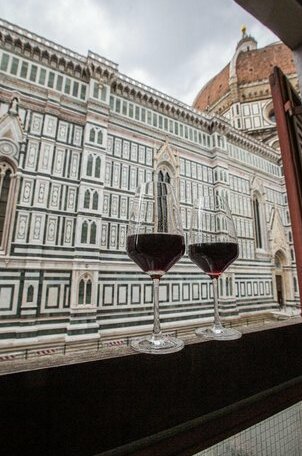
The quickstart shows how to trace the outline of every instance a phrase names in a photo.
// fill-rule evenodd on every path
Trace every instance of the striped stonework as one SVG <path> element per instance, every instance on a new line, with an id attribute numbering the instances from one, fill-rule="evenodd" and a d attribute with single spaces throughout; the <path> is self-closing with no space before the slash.
<path id="1" fill-rule="evenodd" d="M 282 260 L 277 272 L 282 278 L 284 303 L 294 309 L 298 301 L 298 292 L 295 286 L 295 262 L 284 182 L 278 152 L 231 127 L 226 119 L 199 112 L 187 105 L 120 73 L 117 64 L 90 52 L 83 56 L 7 22 L 0 20 L 0 169 L 11 169 L 7 175 L 2 171 L 0 176 L 9 190 L 8 196 L 2 195 L 3 242 L 0 251 L 0 339 L 4 345 L 48 340 L 67 340 L 125 336 L 149 330 L 152 322 L 152 289 L 150 281 L 128 257 L 125 250 L 130 203 L 138 184 L 151 179 L 155 172 L 168 172 L 177 187 L 185 235 L 187 239 L 193 201 L 200 195 L 212 195 L 218 191 L 228 196 L 238 232 L 240 257 L 220 279 L 221 310 L 224 317 L 229 318 L 278 309 L 275 258 L 277 252 Z M 186 254 L 162 280 L 160 287 L 161 319 L 165 330 L 194 325 L 213 316 L 211 282 L 189 260 Z M 254 194 L 259 195 L 263 241 L 261 248 L 256 247 L 253 202 Z"/>

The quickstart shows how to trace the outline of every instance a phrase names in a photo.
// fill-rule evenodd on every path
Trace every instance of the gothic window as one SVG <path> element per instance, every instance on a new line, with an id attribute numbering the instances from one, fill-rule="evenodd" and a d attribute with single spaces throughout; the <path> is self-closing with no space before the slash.
<path id="1" fill-rule="evenodd" d="M 0 243 L 2 243 L 4 230 L 5 220 L 7 212 L 8 197 L 9 193 L 11 178 L 11 171 L 12 170 L 8 169 L 0 176 L 0 209 Z"/>
<path id="2" fill-rule="evenodd" d="M 276 254 L 275 257 L 275 265 L 276 269 L 281 269 L 282 265 L 281 267 L 281 263 L 280 256 Z"/>
<path id="3" fill-rule="evenodd" d="M 85 208 L 89 209 L 90 205 L 90 191 L 88 190 L 85 191 L 84 202 L 84 208 Z"/>
<path id="4" fill-rule="evenodd" d="M 92 288 L 92 284 L 91 280 L 88 280 L 86 283 L 86 304 L 91 304 L 91 296 Z"/>
<path id="5" fill-rule="evenodd" d="M 80 304 L 84 304 L 84 299 L 85 287 L 85 283 L 83 279 L 80 282 L 79 286 L 79 290 L 78 303 Z"/>
<path id="6" fill-rule="evenodd" d="M 79 284 L 78 295 L 78 304 L 81 305 L 91 305 L 92 301 L 92 283 L 91 278 L 87 275 L 86 275 L 80 280 Z"/>
<path id="7" fill-rule="evenodd" d="M 87 176 L 92 176 L 93 159 L 93 157 L 94 156 L 90 155 L 88 157 L 87 163 L 87 167 L 86 172 Z"/>
<path id="8" fill-rule="evenodd" d="M 13 225 L 12 221 L 13 221 L 15 197 L 16 198 L 18 181 L 16 179 L 15 173 L 13 167 L 9 163 L 2 161 L 4 162 L 0 162 L 0 250 L 5 251 L 7 250 L 9 238 L 9 233 Z"/>
<path id="9" fill-rule="evenodd" d="M 27 302 L 33 302 L 34 289 L 32 285 L 30 285 L 27 290 Z"/>
<path id="10" fill-rule="evenodd" d="M 96 138 L 95 129 L 93 128 L 91 128 L 89 136 L 89 141 L 91 142 L 95 142 L 95 136 Z"/>
<path id="11" fill-rule="evenodd" d="M 95 163 L 95 176 L 96 178 L 100 178 L 101 161 L 100 157 L 97 157 Z"/>
<path id="12" fill-rule="evenodd" d="M 103 142 L 103 134 L 101 130 L 99 130 L 97 134 L 97 142 L 98 144 L 102 144 Z"/>
<path id="13" fill-rule="evenodd" d="M 260 212 L 259 201 L 258 197 L 255 197 L 253 200 L 254 223 L 255 231 L 256 248 L 261 248 L 263 247 L 262 242 L 261 221 L 260 216 Z"/>
<path id="14" fill-rule="evenodd" d="M 87 221 L 84 221 L 82 225 L 81 236 L 81 243 L 87 243 L 88 231 L 88 225 Z"/>
<path id="15" fill-rule="evenodd" d="M 96 223 L 94 222 L 92 222 L 90 230 L 90 244 L 96 244 Z"/>
<path id="16" fill-rule="evenodd" d="M 97 210 L 98 208 L 98 194 L 96 190 L 93 195 L 93 204 L 92 206 L 93 210 Z"/>
<path id="17" fill-rule="evenodd" d="M 158 178 L 159 182 L 163 182 L 170 183 L 170 176 L 168 172 L 169 171 L 164 171 L 160 170 L 158 174 Z"/>

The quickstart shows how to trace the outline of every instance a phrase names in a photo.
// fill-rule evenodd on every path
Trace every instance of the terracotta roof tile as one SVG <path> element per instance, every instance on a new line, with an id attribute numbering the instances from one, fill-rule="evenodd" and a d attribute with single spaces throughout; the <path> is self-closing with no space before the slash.
<path id="1" fill-rule="evenodd" d="M 239 86 L 268 79 L 275 65 L 279 66 L 286 75 L 296 74 L 296 68 L 294 63 L 292 51 L 281 42 L 277 42 L 260 49 L 250 50 L 252 51 L 241 52 L 238 56 L 236 64 L 236 69 Z M 193 103 L 193 107 L 202 110 L 206 110 L 208 106 L 211 106 L 229 92 L 229 63 L 222 71 L 215 76 L 200 90 Z"/>
<path id="2" fill-rule="evenodd" d="M 228 64 L 225 68 L 207 83 L 200 91 L 193 103 L 193 107 L 197 109 L 204 110 L 209 106 L 210 106 L 217 100 L 224 96 L 228 92 L 229 88 L 229 69 L 230 65 Z"/>
<path id="3" fill-rule="evenodd" d="M 282 70 L 287 75 L 296 73 L 296 68 L 293 59 L 292 51 L 282 43 L 275 43 L 277 44 L 267 46 L 262 49 L 239 53 L 236 64 L 238 83 L 240 84 L 244 84 L 268 79 L 274 66 L 279 66 Z"/>

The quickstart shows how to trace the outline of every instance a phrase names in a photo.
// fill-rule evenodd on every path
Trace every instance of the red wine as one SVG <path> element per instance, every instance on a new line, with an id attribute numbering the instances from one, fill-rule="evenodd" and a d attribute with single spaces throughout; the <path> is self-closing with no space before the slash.
<path id="1" fill-rule="evenodd" d="M 193 244 L 189 246 L 189 256 L 193 262 L 207 274 L 213 278 L 219 277 L 224 270 L 238 257 L 238 244 L 231 242 L 218 242 L 216 243 L 201 243 Z"/>
<path id="2" fill-rule="evenodd" d="M 185 247 L 184 237 L 182 235 L 158 233 L 147 233 L 145 234 L 131 235 L 127 237 L 127 252 L 129 256 L 143 271 L 147 273 L 153 278 L 159 278 L 175 264 L 184 253 Z"/>

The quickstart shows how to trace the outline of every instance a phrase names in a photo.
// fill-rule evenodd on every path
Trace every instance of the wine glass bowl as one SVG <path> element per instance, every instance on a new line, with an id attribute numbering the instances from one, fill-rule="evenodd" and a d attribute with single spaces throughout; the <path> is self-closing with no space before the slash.
<path id="1" fill-rule="evenodd" d="M 198 336 L 203 336 L 210 339 L 223 340 L 237 339 L 241 337 L 241 333 L 233 328 L 225 328 L 222 324 L 219 314 L 218 301 L 218 279 L 223 272 L 235 261 L 239 254 L 237 236 L 233 219 L 227 200 L 218 194 L 214 196 L 203 197 L 195 202 L 192 212 L 189 239 L 188 253 L 191 260 L 212 279 L 214 300 L 214 323 L 212 327 L 206 329 L 200 328 L 195 331 Z"/>
<path id="2" fill-rule="evenodd" d="M 177 202 L 172 185 L 166 182 L 154 180 L 141 185 L 135 195 L 130 212 L 130 218 L 127 237 L 127 252 L 129 257 L 146 273 L 150 276 L 153 281 L 154 318 L 153 331 L 151 335 L 132 340 L 130 345 L 134 350 L 146 353 L 160 354 L 173 352 L 181 350 L 184 345 L 183 341 L 175 337 L 162 334 L 160 326 L 159 309 L 159 282 L 161 278 L 182 256 L 185 250 L 184 236 Z"/>

